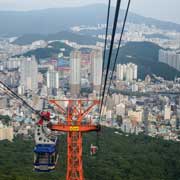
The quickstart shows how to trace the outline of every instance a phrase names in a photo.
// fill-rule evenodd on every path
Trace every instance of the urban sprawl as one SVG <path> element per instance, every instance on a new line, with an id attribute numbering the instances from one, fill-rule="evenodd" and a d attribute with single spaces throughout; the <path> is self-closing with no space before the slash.
<path id="1" fill-rule="evenodd" d="M 2 81 L 37 110 L 50 109 L 47 99 L 60 99 L 79 98 L 100 99 L 101 80 L 104 74 L 102 71 L 103 59 L 103 51 L 104 45 L 101 41 L 94 45 L 81 45 L 76 42 L 72 42 L 67 40 L 53 40 L 56 42 L 60 42 L 73 48 L 69 56 L 65 55 L 66 48 L 60 48 L 58 56 L 49 58 L 39 59 L 34 56 L 26 57 L 22 55 L 28 52 L 41 48 L 51 48 L 49 41 L 40 40 L 28 45 L 18 45 L 13 43 L 16 38 L 0 38 L 0 80 Z M 180 95 L 180 81 L 179 77 L 175 77 L 174 81 L 170 81 L 152 74 L 147 75 L 144 80 L 138 77 L 139 66 L 133 63 L 119 64 L 116 67 L 106 104 L 103 105 L 101 124 L 105 126 L 120 129 L 122 132 L 136 134 L 143 133 L 149 136 L 162 138 L 168 140 L 180 141 Z M 131 41 L 149 41 L 157 44 L 162 48 L 159 52 L 159 61 L 168 65 L 180 71 L 180 57 L 179 50 L 180 44 L 179 42 L 180 32 L 157 29 L 154 25 L 153 27 L 128 23 L 126 29 L 123 39 L 123 45 Z M 22 103 L 9 96 L 3 86 L 0 86 L 0 140 L 7 139 L 12 141 L 14 136 L 18 135 L 22 135 L 26 138 L 32 137 L 34 124 L 37 117 L 25 108 Z M 70 29 L 77 33 L 87 30 L 101 30 L 105 28 L 105 24 L 101 24 L 93 27 L 85 26 L 77 26 Z M 98 107 L 88 118 L 95 122 L 100 120 Z M 103 40 L 105 35 L 99 33 L 96 37 Z M 117 44 L 119 38 L 118 34 L 115 39 Z M 109 41 L 112 38 L 108 36 Z M 60 115 L 56 114 L 60 119 Z"/>

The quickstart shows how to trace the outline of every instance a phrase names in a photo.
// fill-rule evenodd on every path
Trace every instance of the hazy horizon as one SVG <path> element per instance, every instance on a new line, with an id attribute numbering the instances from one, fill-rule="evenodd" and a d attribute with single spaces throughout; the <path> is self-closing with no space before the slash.
<path id="1" fill-rule="evenodd" d="M 165 21 L 169 21 L 173 22 L 178 23 L 180 24 L 180 12 L 177 7 L 180 7 L 180 1 L 178 0 L 153 0 L 149 1 L 145 0 L 132 0 L 131 5 L 130 11 L 144 16 L 154 18 Z M 81 0 L 31 0 L 27 1 L 15 0 L 1 0 L 0 3 L 0 11 L 10 11 L 14 10 L 19 11 L 40 10 L 41 9 L 54 8 L 73 7 L 84 6 L 92 4 L 96 4 L 103 3 L 101 4 L 106 4 L 109 2 L 106 0 L 85 0 L 87 1 Z M 114 6 L 116 1 L 115 0 L 111 2 Z M 126 0 L 122 0 L 123 4 L 126 4 L 124 3 L 128 1 Z"/>

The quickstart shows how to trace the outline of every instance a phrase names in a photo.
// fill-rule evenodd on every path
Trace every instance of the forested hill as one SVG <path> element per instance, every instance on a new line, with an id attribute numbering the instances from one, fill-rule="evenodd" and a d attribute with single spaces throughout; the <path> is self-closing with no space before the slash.
<path id="1" fill-rule="evenodd" d="M 20 36 L 17 40 L 14 41 L 14 44 L 23 45 L 31 44 L 32 42 L 40 40 L 50 41 L 55 40 L 67 40 L 78 43 L 79 44 L 95 45 L 98 40 L 104 42 L 100 39 L 95 38 L 88 35 L 82 35 L 78 34 L 68 31 L 63 31 L 53 34 L 44 35 L 40 34 L 29 34 Z"/>
<path id="2" fill-rule="evenodd" d="M 137 64 L 138 66 L 138 77 L 142 79 L 144 79 L 147 74 L 151 75 L 153 74 L 163 77 L 168 80 L 174 80 L 175 76 L 180 77 L 180 72 L 166 64 L 159 62 L 158 59 L 159 50 L 161 47 L 153 43 L 149 42 L 130 42 L 128 43 L 120 49 L 119 55 L 117 61 L 117 63 L 121 63 L 119 64 L 131 62 Z M 116 49 L 113 53 L 112 61 L 115 57 Z"/>
<path id="3" fill-rule="evenodd" d="M 99 153 L 97 157 L 91 157 L 89 154 L 90 148 L 90 144 L 96 142 L 96 134 L 92 133 L 85 135 L 84 142 L 84 155 L 83 153 L 84 168 L 86 180 L 178 180 L 180 176 L 180 143 L 179 143 L 152 138 L 141 135 L 137 136 L 133 135 L 128 136 L 124 134 L 115 134 L 115 129 L 108 129 L 104 128 L 99 139 Z M 65 180 L 66 166 L 66 144 L 65 136 L 60 136 L 60 156 L 57 171 L 50 173 L 35 173 L 32 166 L 33 160 L 33 141 L 29 140 L 23 141 L 22 138 L 16 138 L 13 143 L 5 141 L 0 141 L 0 147 L 1 151 L 0 158 L 0 179 L 5 180 L 58 180 L 56 179 Z"/>
<path id="4" fill-rule="evenodd" d="M 62 48 L 66 50 L 64 51 L 63 52 L 64 56 L 70 56 L 70 52 L 74 49 L 73 48 L 69 46 L 64 43 L 60 42 L 56 41 L 58 42 L 53 42 L 48 45 L 51 47 L 43 48 L 39 48 L 35 50 L 30 51 L 24 54 L 23 55 L 23 56 L 28 57 L 32 56 L 33 55 L 39 60 L 45 58 L 57 57 L 59 52 L 60 52 L 61 47 Z"/>

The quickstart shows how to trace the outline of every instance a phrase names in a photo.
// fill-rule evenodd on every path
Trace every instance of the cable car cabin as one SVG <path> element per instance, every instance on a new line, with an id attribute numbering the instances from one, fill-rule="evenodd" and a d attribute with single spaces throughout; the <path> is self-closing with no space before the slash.
<path id="1" fill-rule="evenodd" d="M 91 144 L 90 151 L 91 156 L 95 156 L 97 154 L 98 148 L 99 147 L 92 145 L 94 144 Z"/>
<path id="2" fill-rule="evenodd" d="M 34 170 L 40 172 L 49 172 L 54 170 L 57 163 L 58 157 L 56 145 L 52 144 L 38 144 L 34 149 L 35 156 L 34 157 Z"/>

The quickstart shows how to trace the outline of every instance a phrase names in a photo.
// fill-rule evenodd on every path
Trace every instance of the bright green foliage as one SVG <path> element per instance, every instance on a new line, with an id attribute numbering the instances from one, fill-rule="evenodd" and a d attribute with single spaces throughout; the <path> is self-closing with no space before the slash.
<path id="1" fill-rule="evenodd" d="M 99 154 L 95 157 L 90 157 L 90 143 L 96 144 L 97 137 L 95 133 L 84 134 L 84 147 L 83 151 L 84 168 L 86 180 L 180 180 L 180 144 L 172 141 L 165 141 L 161 139 L 147 137 L 143 135 L 136 136 L 134 135 L 127 136 L 113 133 L 117 130 L 103 128 L 99 140 Z M 25 141 L 20 138 L 16 138 L 14 142 L 2 141 L 0 143 L 0 148 L 1 152 L 0 157 L 0 180 L 65 180 L 66 168 L 66 145 L 65 134 L 60 137 L 60 157 L 56 171 L 52 173 L 37 173 L 33 172 L 33 141 L 29 140 Z"/>

